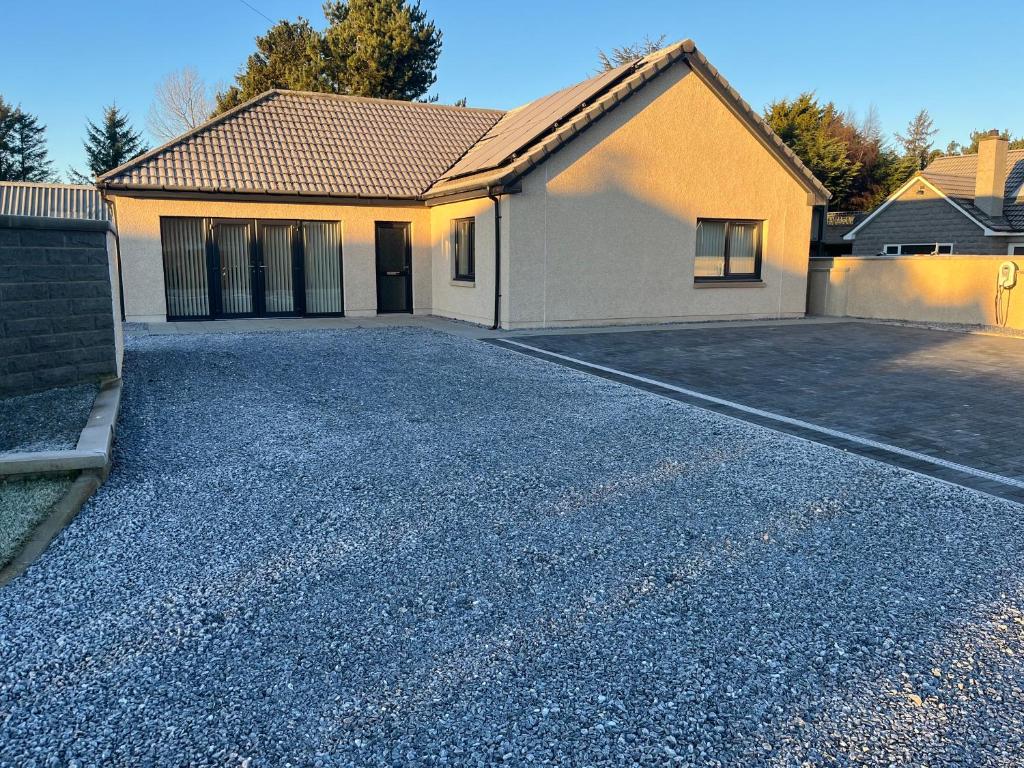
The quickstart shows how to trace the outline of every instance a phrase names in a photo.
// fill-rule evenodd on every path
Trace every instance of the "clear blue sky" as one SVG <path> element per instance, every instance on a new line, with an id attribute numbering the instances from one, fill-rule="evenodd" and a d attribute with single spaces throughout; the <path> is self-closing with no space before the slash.
<path id="1" fill-rule="evenodd" d="M 585 77 L 594 70 L 597 50 L 665 33 L 668 41 L 689 37 L 757 110 L 772 100 L 810 90 L 860 114 L 875 103 L 887 133 L 902 129 L 919 108 L 927 107 L 941 130 L 935 145 L 965 139 L 971 129 L 999 127 L 1024 135 L 1024 109 L 1020 73 L 1020 0 L 993 0 L 975 5 L 953 2 L 727 2 L 676 0 L 518 0 L 511 2 L 423 0 L 423 5 L 445 34 L 435 91 L 445 103 L 466 96 L 471 106 L 509 108 Z M 191 64 L 211 83 L 228 82 L 270 23 L 239 0 L 142 0 L 5 2 L 2 13 L 6 33 L 0 51 L 0 95 L 39 116 L 47 126 L 51 155 L 63 176 L 68 165 L 85 166 L 81 142 L 86 117 L 98 118 L 103 105 L 116 100 L 142 129 L 156 82 L 166 73 Z M 270 19 L 305 16 L 320 26 L 323 20 L 318 0 L 248 0 Z"/>

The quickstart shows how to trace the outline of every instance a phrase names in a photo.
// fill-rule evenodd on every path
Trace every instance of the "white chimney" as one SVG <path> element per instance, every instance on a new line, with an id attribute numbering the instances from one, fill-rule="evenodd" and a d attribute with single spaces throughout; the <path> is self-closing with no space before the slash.
<path id="1" fill-rule="evenodd" d="M 991 217 L 1001 217 L 1003 213 L 1004 193 L 1006 180 L 1008 141 L 999 135 L 999 131 L 991 131 L 980 139 L 979 145 L 975 192 L 975 205 Z"/>

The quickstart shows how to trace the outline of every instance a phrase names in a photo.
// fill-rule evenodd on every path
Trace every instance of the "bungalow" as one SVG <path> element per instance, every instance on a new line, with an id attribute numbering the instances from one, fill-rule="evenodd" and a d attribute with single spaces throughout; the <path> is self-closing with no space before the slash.
<path id="1" fill-rule="evenodd" d="M 799 317 L 804 313 L 811 210 L 830 194 L 688 40 L 506 112 L 315 93 L 272 90 L 102 176 L 97 183 L 113 207 L 119 232 L 125 314 L 128 321 L 324 315 L 370 316 L 391 311 L 430 314 L 504 328 L 520 328 L 711 319 Z"/>

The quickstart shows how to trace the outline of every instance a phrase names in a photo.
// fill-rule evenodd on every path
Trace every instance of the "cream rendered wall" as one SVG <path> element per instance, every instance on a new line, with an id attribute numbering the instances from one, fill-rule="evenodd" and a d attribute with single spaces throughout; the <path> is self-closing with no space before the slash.
<path id="1" fill-rule="evenodd" d="M 682 63 L 676 64 L 525 177 L 521 194 L 512 197 L 511 271 L 511 328 L 709 319 L 798 317 L 804 314 L 811 213 L 808 193 L 705 84 Z M 697 217 L 764 219 L 762 285 L 696 288 L 693 281 Z"/>
<path id="2" fill-rule="evenodd" d="M 995 326 L 997 322 L 995 313 L 996 281 L 1000 265 L 1010 259 L 1023 266 L 1019 257 L 983 255 L 915 255 L 902 257 L 858 256 L 835 257 L 830 264 L 824 259 L 816 271 L 817 279 L 813 286 L 812 303 L 824 314 L 831 316 Z M 1024 330 L 1024 272 L 1015 287 L 1003 295 L 1003 308 L 1006 312 L 1005 327 Z"/>
<path id="3" fill-rule="evenodd" d="M 433 305 L 432 314 L 488 326 L 494 323 L 494 276 L 495 272 L 494 235 L 494 204 L 488 197 L 431 207 L 432 250 L 433 254 Z M 471 284 L 453 280 L 452 247 L 452 222 L 458 218 L 475 218 L 475 281 Z M 504 321 L 508 320 L 508 306 L 505 298 L 508 294 L 508 245 L 511 225 L 509 196 L 503 196 L 500 201 L 502 250 L 502 296 L 500 312 Z"/>
<path id="4" fill-rule="evenodd" d="M 413 273 L 413 307 L 415 313 L 429 313 L 432 305 L 432 288 L 430 212 L 421 206 L 374 206 L 217 201 L 149 198 L 111 195 L 115 208 L 121 248 L 121 263 L 124 291 L 126 321 L 131 322 L 157 322 L 166 320 L 166 308 L 160 236 L 160 216 L 179 216 L 303 220 L 338 220 L 342 222 L 344 308 L 346 316 L 370 316 L 376 314 L 375 221 L 411 221 Z"/>

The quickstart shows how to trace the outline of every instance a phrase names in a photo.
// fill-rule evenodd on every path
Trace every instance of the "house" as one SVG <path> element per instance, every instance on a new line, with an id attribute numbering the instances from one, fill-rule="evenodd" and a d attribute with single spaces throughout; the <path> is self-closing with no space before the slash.
<path id="1" fill-rule="evenodd" d="M 1024 149 L 1008 150 L 1008 141 L 993 130 L 980 141 L 978 154 L 936 158 L 922 171 L 909 180 L 843 238 L 853 242 L 852 254 L 860 256 L 932 254 L 1013 255 L 1024 254 Z"/>
<path id="2" fill-rule="evenodd" d="M 688 40 L 506 112 L 315 93 L 270 91 L 101 177 L 97 184 L 114 207 L 120 238 L 125 312 L 127 321 L 306 315 L 370 316 L 390 312 L 424 313 L 505 328 L 801 316 L 804 312 L 811 208 L 828 200 L 828 192 Z"/>
<path id="3" fill-rule="evenodd" d="M 1024 329 L 1024 302 L 1020 301 L 1016 274 L 1024 248 L 1024 150 L 1008 150 L 1008 142 L 993 132 L 981 139 L 978 154 L 937 158 L 843 236 L 852 246 L 852 254 L 828 259 L 813 259 L 810 267 L 808 305 L 810 314 L 1002 327 Z"/>
<path id="4" fill-rule="evenodd" d="M 0 396 L 119 377 L 124 352 L 119 297 L 114 287 L 118 285 L 115 232 L 108 207 L 94 186 L 20 182 L 0 182 Z"/>

